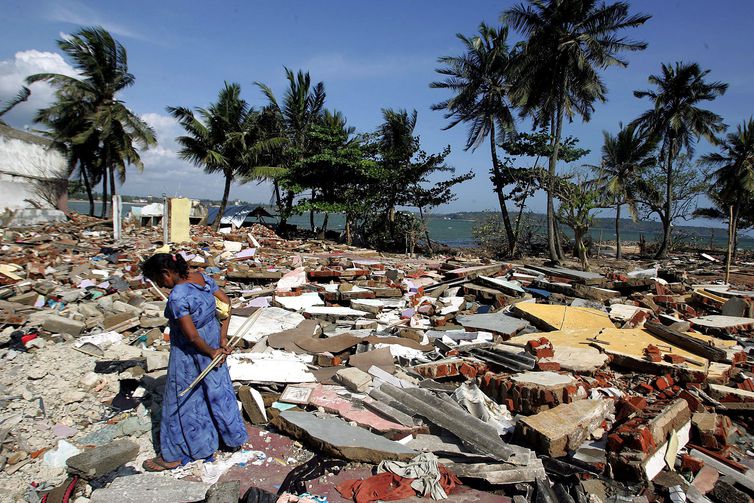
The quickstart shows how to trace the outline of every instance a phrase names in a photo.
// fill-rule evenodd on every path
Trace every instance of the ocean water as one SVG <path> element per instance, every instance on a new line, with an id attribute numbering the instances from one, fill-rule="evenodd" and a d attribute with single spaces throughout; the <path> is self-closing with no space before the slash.
<path id="1" fill-rule="evenodd" d="M 454 247 L 472 247 L 476 245 L 473 238 L 472 229 L 476 221 L 471 219 L 460 219 L 437 216 L 430 216 L 427 222 L 429 234 L 432 240 Z M 723 228 L 707 227 L 678 226 L 678 236 L 684 241 L 692 240 L 704 246 L 722 249 L 726 246 L 727 230 Z M 649 242 L 661 240 L 661 229 L 657 222 L 646 222 L 635 224 L 629 220 L 625 220 L 621 229 L 622 242 L 639 241 L 641 234 Z M 597 219 L 590 232 L 593 241 L 615 241 L 615 236 L 613 219 Z M 329 216 L 328 230 L 344 231 L 345 219 L 339 214 L 333 214 Z M 293 216 L 288 222 L 303 228 L 309 228 L 309 214 Z M 88 212 L 88 201 L 68 201 L 69 208 L 82 213 Z M 739 239 L 739 248 L 754 249 L 754 239 L 744 237 Z M 123 214 L 127 216 L 132 206 L 143 206 L 139 204 L 123 203 Z M 321 226 L 324 218 L 322 214 L 315 214 L 315 225 Z M 100 204 L 95 202 L 95 214 L 99 214 Z M 565 234 L 572 236 L 569 228 L 563 227 Z M 539 231 L 544 233 L 544 226 L 540 224 Z M 535 218 L 544 218 L 536 215 Z"/>

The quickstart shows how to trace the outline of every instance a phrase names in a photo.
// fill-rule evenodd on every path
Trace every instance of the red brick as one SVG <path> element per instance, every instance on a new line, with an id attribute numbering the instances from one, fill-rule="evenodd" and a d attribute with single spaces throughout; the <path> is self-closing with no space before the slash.
<path id="1" fill-rule="evenodd" d="M 685 362 L 686 358 L 678 354 L 666 353 L 664 356 L 665 361 L 666 361 L 673 364 L 680 364 Z"/>
<path id="2" fill-rule="evenodd" d="M 659 377 L 661 378 L 657 378 L 654 382 L 654 387 L 661 391 L 662 391 L 669 387 L 671 385 L 667 380 L 665 377 Z"/>
<path id="3" fill-rule="evenodd" d="M 537 370 L 542 371 L 551 371 L 556 372 L 561 370 L 561 366 L 560 363 L 551 361 L 538 361 L 536 364 Z"/>
<path id="4" fill-rule="evenodd" d="M 700 459 L 695 457 L 688 454 L 681 455 L 681 467 L 682 471 L 689 471 L 695 474 L 701 470 L 704 466 L 704 462 Z"/>

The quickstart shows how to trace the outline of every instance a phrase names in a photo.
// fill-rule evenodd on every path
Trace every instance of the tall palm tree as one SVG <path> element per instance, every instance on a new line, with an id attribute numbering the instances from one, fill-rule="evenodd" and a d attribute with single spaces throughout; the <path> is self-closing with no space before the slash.
<path id="1" fill-rule="evenodd" d="M 754 199 L 754 119 L 750 119 L 738 126 L 735 133 L 729 133 L 726 138 L 721 144 L 720 151 L 702 156 L 702 163 L 718 168 L 712 173 L 713 181 L 711 188 L 713 199 L 719 202 L 719 206 L 724 206 L 732 209 L 731 215 L 726 217 L 729 221 L 729 261 L 735 254 L 735 242 L 742 209 Z"/>
<path id="2" fill-rule="evenodd" d="M 726 129 L 720 116 L 710 111 L 699 107 L 702 102 L 711 101 L 725 93 L 728 85 L 721 82 L 708 82 L 704 79 L 711 71 L 702 69 L 695 63 L 677 62 L 673 65 L 663 64 L 661 75 L 650 75 L 648 82 L 656 87 L 652 90 L 635 91 L 634 95 L 638 98 L 648 97 L 653 103 L 653 107 L 640 115 L 632 124 L 637 125 L 642 133 L 659 139 L 661 152 L 665 165 L 665 206 L 664 215 L 660 215 L 663 225 L 663 240 L 656 257 L 664 257 L 670 244 L 673 207 L 673 161 L 684 148 L 689 154 L 693 153 L 694 145 L 701 137 L 714 144 L 718 143 L 717 135 Z"/>
<path id="3" fill-rule="evenodd" d="M 626 203 L 632 220 L 637 221 L 637 203 L 636 192 L 641 186 L 640 174 L 656 162 L 654 155 L 656 144 L 641 137 L 635 126 L 629 125 L 614 135 L 606 131 L 603 132 L 604 140 L 602 151 L 601 166 L 590 166 L 600 173 L 600 178 L 606 191 L 614 200 L 616 208 L 615 224 L 616 242 L 616 258 L 621 259 L 620 219 L 622 206 Z"/>
<path id="4" fill-rule="evenodd" d="M 548 126 L 551 139 L 551 150 L 546 183 L 547 195 L 548 248 L 551 259 L 557 261 L 559 256 L 555 240 L 556 233 L 553 202 L 555 178 L 564 118 L 571 120 L 577 115 L 588 121 L 596 101 L 605 102 L 607 90 L 599 74 L 599 70 L 612 66 L 626 67 L 628 63 L 619 57 L 620 52 L 646 49 L 646 43 L 633 41 L 619 34 L 624 30 L 642 25 L 651 16 L 643 15 L 630 15 L 628 2 L 616 2 L 610 5 L 594 0 L 529 0 L 528 4 L 520 4 L 502 13 L 502 20 L 520 32 L 526 39 L 522 49 L 512 65 L 512 80 L 511 97 L 513 104 L 519 107 L 522 115 L 532 117 L 535 127 Z"/>
<path id="5" fill-rule="evenodd" d="M 278 153 L 276 165 L 288 170 L 295 169 L 302 161 L 307 154 L 308 142 L 308 133 L 312 126 L 319 122 L 323 112 L 326 96 L 324 85 L 322 82 L 313 85 L 309 73 L 300 70 L 295 74 L 290 69 L 285 68 L 286 77 L 288 81 L 288 88 L 284 95 L 282 103 L 279 103 L 270 87 L 260 82 L 256 84 L 268 100 L 268 109 L 277 116 L 280 129 L 277 136 L 269 139 L 265 143 L 269 150 L 276 149 Z M 296 195 L 296 187 L 288 186 L 284 198 L 280 198 L 280 228 L 285 230 L 288 218 L 292 211 L 294 199 Z"/>
<path id="6" fill-rule="evenodd" d="M 432 110 L 446 110 L 445 118 L 452 120 L 444 129 L 450 129 L 461 123 L 469 125 L 465 150 L 476 150 L 488 136 L 490 145 L 494 189 L 497 195 L 508 244 L 508 254 L 514 254 L 516 241 L 506 204 L 503 176 L 496 149 L 496 141 L 504 141 L 515 133 L 515 122 L 508 99 L 510 88 L 507 75 L 512 55 L 507 43 L 508 27 L 495 28 L 481 22 L 478 35 L 470 37 L 460 34 L 455 35 L 464 44 L 465 52 L 462 56 L 447 56 L 439 58 L 438 62 L 445 66 L 435 71 L 445 76 L 445 80 L 431 83 L 429 87 L 453 91 L 452 97 L 432 106 Z"/>
<path id="7" fill-rule="evenodd" d="M 88 135 L 86 141 L 78 144 L 74 139 L 80 136 L 87 128 L 86 119 L 90 104 L 74 95 L 68 95 L 69 88 L 64 87 L 56 90 L 56 101 L 48 107 L 38 111 L 34 118 L 35 122 L 43 124 L 45 128 L 44 134 L 53 141 L 54 146 L 63 153 L 67 160 L 69 175 L 76 175 L 83 182 L 89 201 L 89 215 L 94 217 L 94 199 L 92 191 L 93 186 L 100 182 L 104 173 L 100 157 L 100 142 L 97 135 Z"/>
<path id="8" fill-rule="evenodd" d="M 103 190 L 102 217 L 107 214 L 108 179 L 111 194 L 116 194 L 115 175 L 117 170 L 121 183 L 125 181 L 127 164 L 133 165 L 139 170 L 144 169 L 138 151 L 157 144 L 153 129 L 130 110 L 117 97 L 118 93 L 134 84 L 135 78 L 128 70 L 127 55 L 125 47 L 114 39 L 107 30 L 101 27 L 83 28 L 74 35 L 58 40 L 58 45 L 71 59 L 81 78 L 52 73 L 39 73 L 27 77 L 27 83 L 46 81 L 62 94 L 78 100 L 83 114 L 83 129 L 70 140 L 77 145 L 98 145 L 97 155 L 101 162 Z M 44 109 L 37 115 L 43 122 L 48 109 Z"/>
<path id="9" fill-rule="evenodd" d="M 386 175 L 390 173 L 398 174 L 409 167 L 412 157 L 418 148 L 418 139 L 414 134 L 418 115 L 416 109 L 410 113 L 403 109 L 398 110 L 388 109 L 382 109 L 383 121 L 378 130 L 378 146 L 382 170 Z M 386 222 L 392 236 L 394 228 L 396 206 L 400 205 L 402 194 L 402 188 L 399 184 L 403 181 L 400 176 L 383 176 L 383 180 L 387 183 L 393 182 L 393 186 L 386 186 L 381 195 L 385 200 L 381 207 L 386 209 Z"/>
<path id="10" fill-rule="evenodd" d="M 176 138 L 181 147 L 178 153 L 180 157 L 202 167 L 206 173 L 222 173 L 225 179 L 223 195 L 218 213 L 213 223 L 213 228 L 218 229 L 221 219 L 225 212 L 232 182 L 245 176 L 249 177 L 256 162 L 253 148 L 259 140 L 258 113 L 244 100 L 240 97 L 241 89 L 239 84 L 226 82 L 223 88 L 219 91 L 217 101 L 206 108 L 197 108 L 196 112 L 184 107 L 167 107 L 168 111 L 186 131 L 186 135 Z"/>

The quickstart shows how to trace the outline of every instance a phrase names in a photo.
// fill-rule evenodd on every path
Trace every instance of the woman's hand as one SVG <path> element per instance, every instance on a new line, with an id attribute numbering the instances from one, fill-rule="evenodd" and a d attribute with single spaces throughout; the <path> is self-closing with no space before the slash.
<path id="1" fill-rule="evenodd" d="M 210 356 L 214 359 L 219 356 L 221 356 L 219 363 L 221 365 L 224 363 L 227 357 L 231 352 L 231 348 L 225 346 L 213 350 Z"/>

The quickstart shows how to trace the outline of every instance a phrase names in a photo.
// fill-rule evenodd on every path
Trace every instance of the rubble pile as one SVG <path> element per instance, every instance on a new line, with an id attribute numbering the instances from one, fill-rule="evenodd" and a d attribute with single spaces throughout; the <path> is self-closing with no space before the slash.
<path id="1" fill-rule="evenodd" d="M 361 500 L 367 492 L 391 486 L 395 492 L 375 499 L 421 496 L 460 501 L 570 502 L 749 501 L 754 493 L 754 449 L 752 445 L 754 294 L 746 285 L 724 285 L 709 274 L 709 258 L 673 259 L 646 269 L 586 272 L 533 260 L 508 264 L 463 257 L 410 258 L 321 241 L 283 240 L 265 226 L 218 231 L 193 225 L 191 242 L 168 246 L 155 228 L 127 227 L 117 244 L 102 221 L 76 216 L 68 222 L 2 233 L 0 256 L 0 402 L 0 501 L 37 501 L 48 492 L 48 501 L 93 501 L 236 501 L 250 487 L 326 496 L 328 501 Z M 142 474 L 141 461 L 154 456 L 169 350 L 164 291 L 142 280 L 138 264 L 155 252 L 181 253 L 191 266 L 211 275 L 233 301 L 230 333 L 244 340 L 227 361 L 251 438 L 243 450 L 157 474 Z M 257 310 L 263 310 L 253 325 L 242 323 Z"/>

